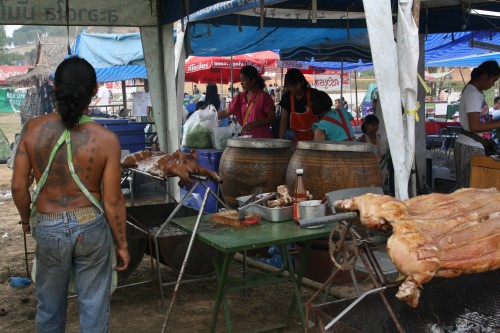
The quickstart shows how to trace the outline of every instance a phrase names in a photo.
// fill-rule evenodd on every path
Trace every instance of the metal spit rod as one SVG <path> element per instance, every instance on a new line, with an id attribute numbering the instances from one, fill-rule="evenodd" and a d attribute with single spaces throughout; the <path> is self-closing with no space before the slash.
<path id="1" fill-rule="evenodd" d="M 308 219 L 299 220 L 299 225 L 301 228 L 319 225 L 322 225 L 330 223 L 340 222 L 346 220 L 354 219 L 358 217 L 357 213 L 353 212 L 349 212 L 347 213 L 337 213 L 337 214 L 320 217 Z"/>
<path id="2" fill-rule="evenodd" d="M 377 288 L 369 291 L 362 294 L 355 300 L 345 309 L 323 328 L 326 332 L 328 330 L 338 321 L 346 314 L 355 306 L 365 298 L 371 294 L 379 292 L 384 290 L 388 287 L 384 286 Z"/>

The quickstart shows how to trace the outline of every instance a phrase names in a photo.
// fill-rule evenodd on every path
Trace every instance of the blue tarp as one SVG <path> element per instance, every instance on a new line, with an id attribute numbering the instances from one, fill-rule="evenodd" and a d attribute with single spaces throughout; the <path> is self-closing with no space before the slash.
<path id="1" fill-rule="evenodd" d="M 261 51 L 275 49 L 285 50 L 292 48 L 315 45 L 322 43 L 342 44 L 340 50 L 344 49 L 344 54 L 337 53 L 338 57 L 348 58 L 357 62 L 360 58 L 359 51 L 366 48 L 367 30 L 362 26 L 357 26 L 355 21 L 365 21 L 363 20 L 353 20 L 350 24 L 349 34 L 345 30 L 345 22 L 333 25 L 324 21 L 317 24 L 299 28 L 295 26 L 293 20 L 286 20 L 266 19 L 262 30 L 259 26 L 257 17 L 240 16 L 241 32 L 238 23 L 238 16 L 230 15 L 222 18 L 216 18 L 221 22 L 214 23 L 210 20 L 210 24 L 204 23 L 191 24 L 189 34 L 190 49 L 193 55 L 202 56 L 228 56 Z M 360 44 L 353 53 L 352 48 L 348 50 L 345 41 L 351 40 L 353 46 L 357 46 L 357 40 Z M 309 60 L 311 56 L 307 57 L 302 55 L 294 60 Z M 275 21 L 280 21 L 279 25 L 270 24 Z"/>
<path id="2" fill-rule="evenodd" d="M 85 59 L 91 63 L 96 70 L 97 78 L 98 82 L 108 82 L 119 81 L 138 78 L 147 78 L 141 39 L 140 33 L 120 34 L 92 34 L 82 33 L 77 38 L 71 47 L 71 54 Z"/>
<path id="3" fill-rule="evenodd" d="M 497 28 L 500 21 L 499 17 L 484 17 L 477 15 L 470 15 L 467 11 L 468 7 L 478 10 L 500 11 L 500 3 L 493 1 L 479 3 L 475 1 L 467 4 L 462 4 L 457 1 L 455 5 L 444 1 L 441 5 L 438 1 L 429 1 L 429 6 L 421 5 L 419 24 L 419 30 L 428 33 L 444 33 L 442 32 L 485 30 Z M 205 20 L 204 25 L 209 19 L 212 24 L 219 25 L 224 23 L 224 19 L 234 14 L 243 8 L 258 8 L 261 0 L 234 0 L 226 1 L 204 0 L 189 0 L 189 6 L 185 6 L 186 1 L 162 0 L 162 24 L 174 22 L 181 17 L 193 13 L 189 18 L 190 22 L 196 19 Z M 363 0 L 317 0 L 318 18 L 321 18 L 321 11 L 335 11 L 345 13 L 363 12 Z M 273 11 L 281 8 L 303 10 L 311 10 L 311 0 L 284 0 L 280 1 L 270 0 L 263 0 L 266 8 L 266 17 L 263 24 L 269 26 L 269 20 L 273 15 Z M 310 19 L 299 22 L 293 20 L 298 28 L 310 28 L 315 26 Z M 339 22 L 346 28 L 354 21 L 350 19 L 348 25 L 345 18 L 340 20 L 327 20 L 332 27 Z M 393 8 L 397 13 L 397 1 Z M 278 22 L 277 26 L 281 26 Z"/>
<path id="4" fill-rule="evenodd" d="M 494 52 L 490 53 L 463 57 L 455 58 L 435 61 L 431 61 L 426 63 L 426 67 L 476 67 L 483 62 L 489 60 L 495 60 L 500 63 L 500 52 Z"/>
<path id="5" fill-rule="evenodd" d="M 309 65 L 326 68 L 339 69 L 343 58 L 345 70 L 365 70 L 372 67 L 367 30 L 362 28 L 350 28 L 348 34 L 346 28 L 320 27 L 299 29 L 290 27 L 266 27 L 262 30 L 258 27 L 244 25 L 245 19 L 241 18 L 242 32 L 230 22 L 232 18 L 228 18 L 228 25 L 210 25 L 211 37 L 206 37 L 208 24 L 197 24 L 192 26 L 190 43 L 193 53 L 200 56 L 221 55 L 226 56 L 272 49 L 280 48 L 280 60 L 311 61 Z M 425 60 L 426 66 L 478 66 L 483 60 L 496 59 L 494 53 L 477 45 L 481 43 L 500 45 L 500 32 L 494 31 L 465 32 L 427 35 L 425 41 Z M 484 53 L 484 57 L 470 57 Z"/>
<path id="6" fill-rule="evenodd" d="M 476 67 L 486 60 L 495 60 L 500 62 L 500 52 L 492 52 L 486 49 L 480 47 L 480 43 L 484 43 L 494 45 L 500 45 L 500 32 L 492 31 L 478 31 L 474 32 L 466 32 L 435 34 L 428 35 L 425 39 L 425 67 Z M 354 69 L 360 71 L 374 68 L 371 62 L 361 63 L 363 62 L 354 63 L 344 62 L 344 70 L 348 71 Z M 308 64 L 312 66 L 335 69 L 340 69 L 341 62 L 321 62 L 316 58 Z M 289 49 L 280 51 L 280 58 L 285 58 L 289 55 L 293 55 L 294 50 Z M 328 58 L 326 49 L 321 49 L 314 52 L 323 54 L 323 58 Z M 300 47 L 295 50 L 298 54 L 303 49 L 309 49 L 306 47 Z"/>
<path id="7" fill-rule="evenodd" d="M 477 31 L 473 32 L 464 32 L 441 34 L 433 34 L 426 36 L 425 43 L 425 64 L 433 62 L 457 58 L 462 58 L 474 55 L 491 53 L 491 51 L 480 46 L 480 43 L 496 45 L 496 46 L 500 45 L 500 32 L 496 31 Z"/>
<path id="8" fill-rule="evenodd" d="M 359 42 L 358 36 L 361 32 L 355 29 L 361 29 L 367 36 L 365 19 L 347 19 L 347 13 L 363 12 L 362 0 L 338 1 L 317 0 L 318 14 L 318 22 L 313 24 L 305 12 L 294 12 L 293 9 L 310 9 L 310 0 L 291 0 L 279 2 L 267 7 L 262 30 L 259 9 L 260 0 L 241 1 L 234 0 L 223 2 L 195 13 L 189 17 L 190 23 L 189 37 L 190 49 L 193 55 L 202 56 L 222 55 L 227 56 L 273 49 L 279 49 L 283 50 L 307 45 L 311 46 L 323 43 L 334 45 L 339 42 L 343 44 L 337 50 L 346 50 L 346 46 L 356 46 Z M 420 17 L 420 31 L 426 34 L 459 31 L 497 30 L 500 19 L 493 17 L 486 18 L 481 16 L 465 14 L 463 6 L 431 7 L 422 9 Z M 341 19 L 321 19 L 321 10 L 345 12 Z M 280 19 L 274 17 L 275 10 L 280 8 L 293 8 L 288 19 Z M 500 11 L 500 4 L 483 3 L 479 4 L 475 3 L 474 8 L 495 11 Z M 238 15 L 234 12 L 241 10 L 240 6 L 253 7 L 254 16 L 244 14 Z M 338 61 L 340 57 L 353 59 L 352 54 L 343 54 L 337 51 L 337 58 L 330 61 Z M 265 5 L 276 2 L 272 0 L 265 0 Z M 322 54 L 309 54 L 317 59 Z M 357 59 L 367 59 L 359 55 Z"/>

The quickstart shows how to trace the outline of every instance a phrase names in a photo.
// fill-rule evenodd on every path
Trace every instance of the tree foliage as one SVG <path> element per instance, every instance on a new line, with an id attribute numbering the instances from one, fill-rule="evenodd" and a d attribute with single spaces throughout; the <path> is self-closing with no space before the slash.
<path id="1" fill-rule="evenodd" d="M 10 39 L 6 34 L 5 28 L 4 26 L 0 26 L 0 65 L 18 65 L 23 57 L 19 55 L 14 53 L 10 53 L 7 51 L 7 47 L 10 43 Z"/>
<path id="2" fill-rule="evenodd" d="M 14 31 L 12 38 L 12 42 L 15 46 L 19 46 L 29 44 L 36 43 L 38 39 L 38 36 L 63 37 L 68 36 L 68 31 L 67 27 L 61 26 L 32 26 L 24 25 Z M 75 36 L 82 31 L 85 27 L 69 27 L 69 36 Z"/>

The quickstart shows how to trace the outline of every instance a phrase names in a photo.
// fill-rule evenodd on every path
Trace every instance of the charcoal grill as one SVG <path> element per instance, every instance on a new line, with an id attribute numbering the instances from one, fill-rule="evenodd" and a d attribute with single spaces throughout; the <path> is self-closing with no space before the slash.
<path id="1" fill-rule="evenodd" d="M 157 229 L 161 226 L 173 211 L 178 203 L 162 204 L 127 207 L 127 221 L 133 225 L 127 228 L 128 239 L 131 256 L 131 261 L 130 265 L 132 269 L 123 274 L 122 279 L 128 277 L 139 264 L 143 257 L 144 253 L 151 255 L 163 264 L 168 266 L 178 273 L 180 271 L 189 241 L 190 236 L 173 226 L 168 226 L 162 233 L 159 238 L 159 254 L 155 254 L 154 247 L 148 240 L 147 232 L 151 235 L 155 234 Z M 192 249 L 191 255 L 184 274 L 189 277 L 198 278 L 208 276 L 215 273 L 215 268 L 213 260 L 216 251 L 199 241 L 196 240 Z M 194 216 L 198 214 L 197 210 L 182 206 L 174 217 Z M 136 229 L 144 230 L 142 232 Z"/>
<path id="2" fill-rule="evenodd" d="M 440 332 L 500 332 L 500 269 L 496 271 L 466 275 L 455 278 L 435 278 L 425 285 L 416 311 L 411 310 L 405 302 L 398 300 L 395 295 L 399 286 L 392 286 L 385 289 L 384 293 L 399 322 L 405 331 L 409 333 Z M 382 301 L 380 295 L 372 294 L 362 300 L 333 326 L 328 332 L 352 333 L 357 332 L 398 332 Z M 316 323 L 313 332 L 324 332 L 324 327 L 353 302 L 357 299 L 353 298 L 312 306 L 311 311 L 311 319 Z"/>

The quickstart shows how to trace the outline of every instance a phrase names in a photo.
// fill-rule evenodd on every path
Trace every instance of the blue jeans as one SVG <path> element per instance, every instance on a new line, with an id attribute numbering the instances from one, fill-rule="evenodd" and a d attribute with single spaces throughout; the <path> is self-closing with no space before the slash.
<path id="1" fill-rule="evenodd" d="M 38 221 L 35 253 L 37 261 L 37 267 L 35 279 L 36 294 L 38 299 L 36 318 L 36 332 L 41 333 L 48 333 L 65 332 L 68 287 L 72 272 L 76 273 L 76 286 L 80 320 L 80 333 L 108 332 L 108 327 L 111 279 L 113 267 L 111 254 L 113 250 L 113 241 L 109 226 L 104 215 L 93 207 L 86 207 L 75 211 L 56 214 L 40 214 Z"/>

